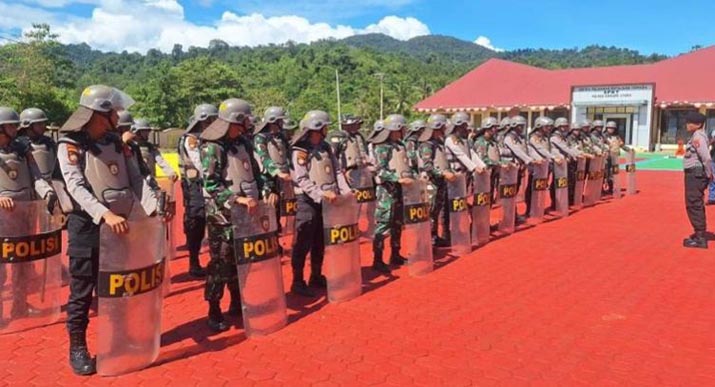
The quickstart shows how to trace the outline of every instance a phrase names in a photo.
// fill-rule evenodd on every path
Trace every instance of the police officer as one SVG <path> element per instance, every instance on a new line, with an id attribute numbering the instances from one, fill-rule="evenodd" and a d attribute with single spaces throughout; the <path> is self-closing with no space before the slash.
<path id="1" fill-rule="evenodd" d="M 359 182 L 353 180 L 351 171 L 357 170 L 368 167 L 369 162 L 368 145 L 367 141 L 359 131 L 363 121 L 361 118 L 352 116 L 344 116 L 341 123 L 342 130 L 332 132 L 330 136 L 330 141 L 334 154 L 338 160 L 340 166 L 340 170 L 344 173 L 347 181 L 351 188 L 362 188 L 356 186 Z"/>
<path id="2" fill-rule="evenodd" d="M 495 139 L 498 126 L 497 118 L 492 117 L 487 117 L 482 122 L 480 128 L 475 131 L 472 148 L 478 157 L 485 162 L 490 172 L 490 184 L 491 192 L 490 196 L 493 204 L 496 200 L 496 194 L 499 183 L 499 175 L 501 163 L 501 158 L 498 144 Z"/>
<path id="3" fill-rule="evenodd" d="M 553 149 L 561 155 L 567 162 L 567 171 L 569 198 L 569 204 L 573 204 L 573 195 L 576 177 L 577 163 L 579 158 L 585 157 L 584 153 L 580 150 L 579 143 L 569 136 L 570 130 L 569 122 L 566 118 L 560 117 L 555 120 L 554 125 L 556 129 L 552 133 L 549 139 Z M 552 205 L 550 209 L 555 210 L 555 194 L 556 186 L 552 183 L 551 192 Z"/>
<path id="4" fill-rule="evenodd" d="M 136 135 L 135 141 L 138 146 L 142 160 L 148 168 L 149 175 L 154 178 L 156 177 L 156 168 L 157 164 L 161 168 L 164 175 L 174 181 L 178 179 L 177 175 L 173 169 L 163 157 L 159 150 L 149 139 L 152 129 L 148 121 L 143 119 L 136 119 L 130 130 Z"/>
<path id="5" fill-rule="evenodd" d="M 706 230 L 706 218 L 703 195 L 706 188 L 713 179 L 713 173 L 708 146 L 708 137 L 704 129 L 706 117 L 698 112 L 689 112 L 686 116 L 686 129 L 691 135 L 686 147 L 686 151 L 683 161 L 683 165 L 685 177 L 685 203 L 687 215 L 695 233 L 683 240 L 683 246 L 689 248 L 702 248 L 707 249 Z"/>
<path id="6" fill-rule="evenodd" d="M 218 118 L 200 134 L 201 142 L 200 150 L 208 231 L 210 259 L 207 269 L 207 274 L 204 297 L 209 304 L 207 326 L 214 332 L 225 331 L 230 327 L 225 323 L 220 304 L 226 286 L 230 291 L 231 301 L 228 313 L 234 316 L 240 315 L 241 308 L 230 208 L 235 205 L 242 205 L 248 208 L 249 213 L 258 206 L 258 201 L 264 198 L 274 206 L 278 199 L 269 180 L 265 180 L 254 154 L 252 143 L 244 135 L 250 128 L 251 109 L 249 104 L 242 99 L 232 98 L 222 102 L 219 108 Z"/>
<path id="7" fill-rule="evenodd" d="M 466 112 L 456 112 L 451 118 L 451 125 L 447 125 L 445 133 L 446 137 L 445 141 L 445 145 L 447 152 L 447 158 L 450 164 L 450 169 L 454 172 L 460 174 L 465 174 L 467 178 L 467 186 L 469 190 L 471 183 L 471 174 L 475 172 L 481 173 L 486 169 L 486 164 L 477 155 L 472 153 L 467 138 L 468 134 L 469 116 Z"/>
<path id="8" fill-rule="evenodd" d="M 72 208 L 68 215 L 68 253 L 70 261 L 70 294 L 67 307 L 67 327 L 70 338 L 69 361 L 74 372 L 80 376 L 95 373 L 95 363 L 88 351 L 86 341 L 86 331 L 88 323 L 88 314 L 97 280 L 99 261 L 99 226 L 103 221 L 114 233 L 126 233 L 128 229 L 127 217 L 138 200 L 146 214 L 153 215 L 158 211 L 158 201 L 156 192 L 150 188 L 138 169 L 131 151 L 113 131 L 118 121 L 117 111 L 125 109 L 133 103 L 130 97 L 116 89 L 102 85 L 95 85 L 86 88 L 82 93 L 78 108 L 59 131 L 66 135 L 58 141 L 58 163 L 66 184 L 66 188 L 72 200 L 62 206 Z"/>
<path id="9" fill-rule="evenodd" d="M 424 120 L 416 120 L 411 122 L 404 139 L 404 143 L 408 153 L 408 159 L 413 172 L 416 177 L 419 173 L 418 149 L 419 145 L 419 138 L 426 128 L 426 124 Z"/>
<path id="10" fill-rule="evenodd" d="M 549 162 L 550 171 L 554 170 L 552 162 L 559 164 L 563 163 L 564 159 L 559 153 L 552 149 L 549 139 L 553 128 L 554 122 L 550 117 L 538 117 L 535 121 L 533 130 L 529 135 L 529 149 L 530 153 L 539 157 L 545 162 Z M 527 214 L 530 214 L 531 204 L 531 200 L 533 188 L 533 177 L 530 173 L 529 178 L 529 189 L 526 193 L 526 198 Z"/>
<path id="11" fill-rule="evenodd" d="M 517 179 L 517 189 L 520 189 L 522 183 L 523 171 L 533 163 L 538 164 L 543 163 L 543 157 L 534 153 L 529 153 L 527 145 L 523 137 L 525 128 L 527 123 L 524 117 L 518 115 L 510 119 L 510 125 L 504 136 L 502 147 L 502 158 L 510 162 L 518 164 L 520 168 Z M 528 184 L 526 191 L 527 197 L 530 197 L 532 177 L 533 174 L 529 171 Z M 523 220 L 526 215 L 524 217 L 517 220 Z M 527 198 L 527 207 L 529 201 Z"/>
<path id="12" fill-rule="evenodd" d="M 407 128 L 407 123 L 404 117 L 398 114 L 392 114 L 384 119 L 385 129 L 374 138 L 377 169 L 376 209 L 375 214 L 376 224 L 373 242 L 373 269 L 379 272 L 387 274 L 390 270 L 383 260 L 384 240 L 389 233 L 391 240 L 391 253 L 390 264 L 397 265 L 403 265 L 407 260 L 400 255 L 402 227 L 404 219 L 402 197 L 402 186 L 413 184 L 415 176 L 410 166 L 406 147 L 402 141 L 404 132 Z"/>
<path id="13" fill-rule="evenodd" d="M 253 130 L 253 143 L 257 159 L 259 163 L 261 172 L 266 180 L 270 179 L 273 181 L 272 185 L 279 197 L 285 194 L 282 192 L 283 182 L 291 182 L 289 162 L 289 144 L 283 129 L 286 112 L 282 107 L 272 106 L 265 110 L 262 121 L 256 124 Z M 276 206 L 277 214 L 277 219 L 280 219 L 280 203 Z M 278 221 L 278 231 L 281 232 L 281 225 Z M 282 246 L 278 247 L 282 250 Z"/>
<path id="14" fill-rule="evenodd" d="M 13 209 L 16 202 L 33 200 L 40 198 L 48 201 L 48 210 L 52 212 L 57 200 L 56 194 L 43 175 L 33 156 L 33 149 L 27 141 L 18 141 L 17 135 L 20 118 L 13 109 L 6 107 L 0 107 L 0 210 L 6 217 Z M 25 279 L 27 267 L 18 264 L 12 272 L 13 295 L 11 311 L 10 315 L 14 318 L 25 317 L 34 310 L 27 304 L 27 284 Z M 4 286 L 7 279 L 6 266 L 0 262 L 0 289 Z M 3 319 L 2 302 L 0 302 L 0 327 L 7 323 Z M 35 119 L 40 115 L 34 115 Z M 26 114 L 25 119 L 29 119 Z"/>
<path id="15" fill-rule="evenodd" d="M 46 124 L 48 120 L 45 112 L 37 108 L 28 108 L 21 112 L 20 117 L 19 136 L 23 137 L 21 141 L 26 142 L 40 171 L 42 178 L 49 182 L 54 179 L 61 179 L 61 174 L 56 167 L 56 144 L 52 138 L 44 135 L 47 128 Z"/>
<path id="16" fill-rule="evenodd" d="M 184 208 L 183 230 L 186 237 L 186 244 L 189 254 L 189 275 L 196 278 L 203 278 L 207 274 L 200 264 L 199 257 L 200 250 L 206 229 L 206 217 L 203 193 L 203 174 L 199 148 L 199 135 L 218 117 L 218 110 L 215 106 L 208 104 L 201 104 L 195 107 L 193 115 L 188 126 L 178 142 L 179 167 L 181 175 L 181 184 Z"/>
<path id="17" fill-rule="evenodd" d="M 566 141 L 569 147 L 577 149 L 581 157 L 586 159 L 585 171 L 588 171 L 588 161 L 594 157 L 593 153 L 594 151 L 591 143 L 585 139 L 582 133 L 582 128 L 590 128 L 590 123 L 586 120 L 579 124 L 573 124 L 566 137 Z M 568 172 L 569 194 L 569 204 L 572 205 L 576 194 L 582 195 L 582 192 L 576 193 L 575 191 L 575 187 L 577 180 L 577 164 L 578 160 L 576 158 L 569 166 Z"/>
<path id="18" fill-rule="evenodd" d="M 447 197 L 447 187 L 445 181 L 454 181 L 457 177 L 451 170 L 447 160 L 444 142 L 444 134 L 447 124 L 447 118 L 441 114 L 431 114 L 426 123 L 426 127 L 418 139 L 420 142 L 418 152 L 419 172 L 427 177 L 433 189 L 432 207 L 430 212 L 432 244 L 436 247 L 449 247 L 449 238 L 439 237 L 438 233 L 440 214 L 441 212 L 443 235 L 449 233 L 449 211 Z"/>
<path id="19" fill-rule="evenodd" d="M 604 137 L 605 144 L 610 153 L 607 158 L 606 178 L 606 194 L 614 194 L 614 180 L 613 166 L 614 168 L 612 157 L 620 157 L 620 150 L 624 150 L 626 152 L 632 152 L 631 148 L 625 145 L 618 132 L 618 127 L 616 122 L 612 121 L 608 121 L 605 128 Z"/>
<path id="20" fill-rule="evenodd" d="M 338 173 L 340 166 L 330 146 L 325 140 L 330 122 L 329 116 L 325 111 L 314 110 L 306 113 L 299 125 L 299 132 L 293 137 L 291 154 L 292 166 L 292 176 L 295 186 L 298 211 L 296 217 L 296 232 L 291 260 L 293 278 L 290 292 L 307 297 L 315 297 L 315 293 L 308 287 L 326 288 L 326 279 L 322 274 L 322 265 L 325 251 L 322 209 L 322 203 L 335 201 L 338 195 L 352 192 L 342 173 Z M 304 271 L 306 256 L 310 252 L 311 256 L 311 273 L 309 283 L 304 281 Z"/>

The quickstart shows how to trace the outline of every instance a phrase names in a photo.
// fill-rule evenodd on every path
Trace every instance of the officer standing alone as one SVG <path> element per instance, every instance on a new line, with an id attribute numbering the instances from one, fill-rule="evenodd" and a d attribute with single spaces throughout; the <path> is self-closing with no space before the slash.
<path id="1" fill-rule="evenodd" d="M 683 246 L 690 248 L 702 248 L 707 249 L 706 230 L 706 218 L 703 195 L 706 188 L 713 179 L 713 174 L 708 146 L 708 137 L 704 129 L 705 116 L 696 112 L 691 112 L 686 115 L 686 129 L 691 135 L 686 147 L 686 151 L 683 161 L 685 180 L 685 203 L 687 215 L 695 233 L 683 240 Z"/>

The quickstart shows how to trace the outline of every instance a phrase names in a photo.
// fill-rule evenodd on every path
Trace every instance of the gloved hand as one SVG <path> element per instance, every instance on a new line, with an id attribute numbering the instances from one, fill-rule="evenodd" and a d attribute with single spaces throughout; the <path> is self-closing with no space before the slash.
<path id="1" fill-rule="evenodd" d="M 55 192 L 52 192 L 48 193 L 45 199 L 47 205 L 47 209 L 50 214 L 54 214 L 56 210 L 58 210 L 59 201 L 57 196 Z"/>

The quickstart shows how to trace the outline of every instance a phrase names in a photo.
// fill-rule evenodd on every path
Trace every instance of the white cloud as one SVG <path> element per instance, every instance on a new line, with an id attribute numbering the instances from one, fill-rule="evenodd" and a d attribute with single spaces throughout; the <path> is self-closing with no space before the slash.
<path id="1" fill-rule="evenodd" d="M 502 52 L 505 50 L 504 49 L 493 46 L 490 39 L 487 37 L 483 36 L 479 36 L 475 41 L 474 43 L 497 52 Z"/>
<path id="2" fill-rule="evenodd" d="M 366 27 L 363 31 L 369 33 L 382 33 L 401 40 L 407 40 L 413 37 L 427 35 L 431 34 L 429 28 L 422 22 L 412 17 L 402 18 L 395 16 L 387 16 L 381 20 L 376 24 L 372 24 Z"/>
<path id="3" fill-rule="evenodd" d="M 88 18 L 84 18 L 45 12 L 42 16 L 50 19 L 53 30 L 60 35 L 59 40 L 65 43 L 86 43 L 95 48 L 105 51 L 145 52 L 153 47 L 168 53 L 176 43 L 188 46 L 207 47 L 211 39 L 221 39 L 232 45 L 243 46 L 253 46 L 292 41 L 303 43 L 329 38 L 343 38 L 358 34 L 378 32 L 403 40 L 430 33 L 429 28 L 417 19 L 409 17 L 388 16 L 376 23 L 363 28 L 312 22 L 305 18 L 293 15 L 268 17 L 258 13 L 242 15 L 227 11 L 223 13 L 220 19 L 208 25 L 198 25 L 185 19 L 183 6 L 176 0 L 96 0 L 100 2 Z M 27 29 L 29 23 L 12 26 Z M 36 1 L 65 1 L 61 0 L 31 0 Z M 33 22 L 46 20 L 34 18 Z"/>

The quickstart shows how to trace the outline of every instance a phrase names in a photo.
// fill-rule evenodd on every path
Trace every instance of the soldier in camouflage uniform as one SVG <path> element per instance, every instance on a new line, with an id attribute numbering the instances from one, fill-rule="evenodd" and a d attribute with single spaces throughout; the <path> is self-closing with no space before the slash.
<path id="1" fill-rule="evenodd" d="M 610 194 L 614 193 L 614 185 L 613 178 L 614 180 L 612 157 L 619 157 L 621 150 L 628 152 L 632 152 L 631 148 L 625 145 L 618 132 L 618 128 L 616 122 L 612 121 L 608 121 L 606 124 L 604 136 L 604 140 L 606 147 L 609 151 L 607 155 L 607 163 L 605 181 L 606 189 L 605 193 Z"/>
<path id="2" fill-rule="evenodd" d="M 430 214 L 432 222 L 431 226 L 432 244 L 436 247 L 449 247 L 449 238 L 439 237 L 438 235 L 440 212 L 442 215 L 442 226 L 443 234 L 448 234 L 449 224 L 449 211 L 447 197 L 447 187 L 445 181 L 452 181 L 457 177 L 451 170 L 446 157 L 446 150 L 444 144 L 444 134 L 447 124 L 446 116 L 439 114 L 433 114 L 427 119 L 426 128 L 419 137 L 418 160 L 420 173 L 427 176 L 434 192 Z"/>
<path id="3" fill-rule="evenodd" d="M 406 261 L 400 254 L 403 219 L 402 185 L 413 184 L 415 177 L 409 165 L 407 150 L 402 141 L 402 136 L 407 127 L 406 119 L 401 115 L 393 114 L 384 119 L 385 129 L 375 137 L 375 155 L 377 166 L 377 183 L 376 196 L 377 204 L 375 213 L 376 225 L 373 243 L 373 250 L 374 258 L 372 267 L 377 271 L 388 274 L 390 270 L 383 260 L 384 240 L 389 232 L 391 239 L 391 253 L 390 264 L 397 265 L 403 265 Z"/>
<path id="4" fill-rule="evenodd" d="M 491 199 L 493 204 L 497 199 L 496 194 L 499 183 L 499 177 L 501 162 L 499 147 L 495 138 L 496 134 L 495 131 L 498 126 L 497 118 L 489 117 L 482 120 L 481 127 L 474 132 L 474 139 L 472 149 L 479 158 L 483 160 L 490 172 L 490 177 Z"/>
<path id="5" fill-rule="evenodd" d="M 200 135 L 201 141 L 200 151 L 204 182 L 203 190 L 207 217 L 210 259 L 207 269 L 207 276 L 204 297 L 209 305 L 207 325 L 213 331 L 218 332 L 227 330 L 220 304 L 224 291 L 224 287 L 228 287 L 231 297 L 231 302 L 228 314 L 237 315 L 241 313 L 241 305 L 234 250 L 234 244 L 231 220 L 231 207 L 235 205 L 245 205 L 250 213 L 262 198 L 275 206 L 278 197 L 273 192 L 272 182 L 261 175 L 259 165 L 255 158 L 252 143 L 242 135 L 247 132 L 250 125 L 251 109 L 248 103 L 244 100 L 232 98 L 222 102 L 217 119 Z"/>
<path id="6" fill-rule="evenodd" d="M 200 264 L 199 255 L 206 228 L 206 217 L 203 193 L 203 174 L 199 146 L 199 135 L 214 122 L 218 115 L 218 110 L 215 106 L 208 104 L 201 104 L 195 107 L 193 115 L 184 133 L 180 138 L 178 144 L 179 166 L 181 174 L 181 184 L 184 209 L 183 228 L 186 239 L 186 244 L 189 254 L 189 275 L 195 278 L 205 277 L 206 273 Z"/>
<path id="7" fill-rule="evenodd" d="M 277 193 L 281 198 L 283 183 L 292 181 L 290 173 L 289 148 L 290 150 L 289 142 L 283 129 L 284 121 L 287 116 L 285 110 L 281 107 L 274 106 L 266 109 L 262 121 L 255 126 L 253 140 L 254 149 L 264 178 L 272 180 Z M 276 219 L 280 219 L 280 203 L 276 207 L 277 212 Z M 281 232 L 281 225 L 278 221 L 278 231 Z M 280 246 L 278 250 L 283 250 Z"/>
<path id="8" fill-rule="evenodd" d="M 330 122 L 330 116 L 324 111 L 314 110 L 307 113 L 300 122 L 299 131 L 291 141 L 292 176 L 295 187 L 298 211 L 296 215 L 296 232 L 291 259 L 292 272 L 293 276 L 291 292 L 306 297 L 315 297 L 315 293 L 307 286 L 323 289 L 326 287 L 326 278 L 322 274 L 322 267 L 325 249 L 323 224 L 322 203 L 335 201 L 340 194 L 349 194 L 351 190 L 346 181 L 331 147 L 325 140 Z M 310 252 L 311 258 L 311 275 L 307 285 L 304 279 L 304 271 L 306 256 Z"/>
<path id="9" fill-rule="evenodd" d="M 418 150 L 419 146 L 419 138 L 426 128 L 426 124 L 424 120 L 414 120 L 410 125 L 404 139 L 404 144 L 407 150 L 409 163 L 415 176 L 418 176 L 419 172 Z"/>

